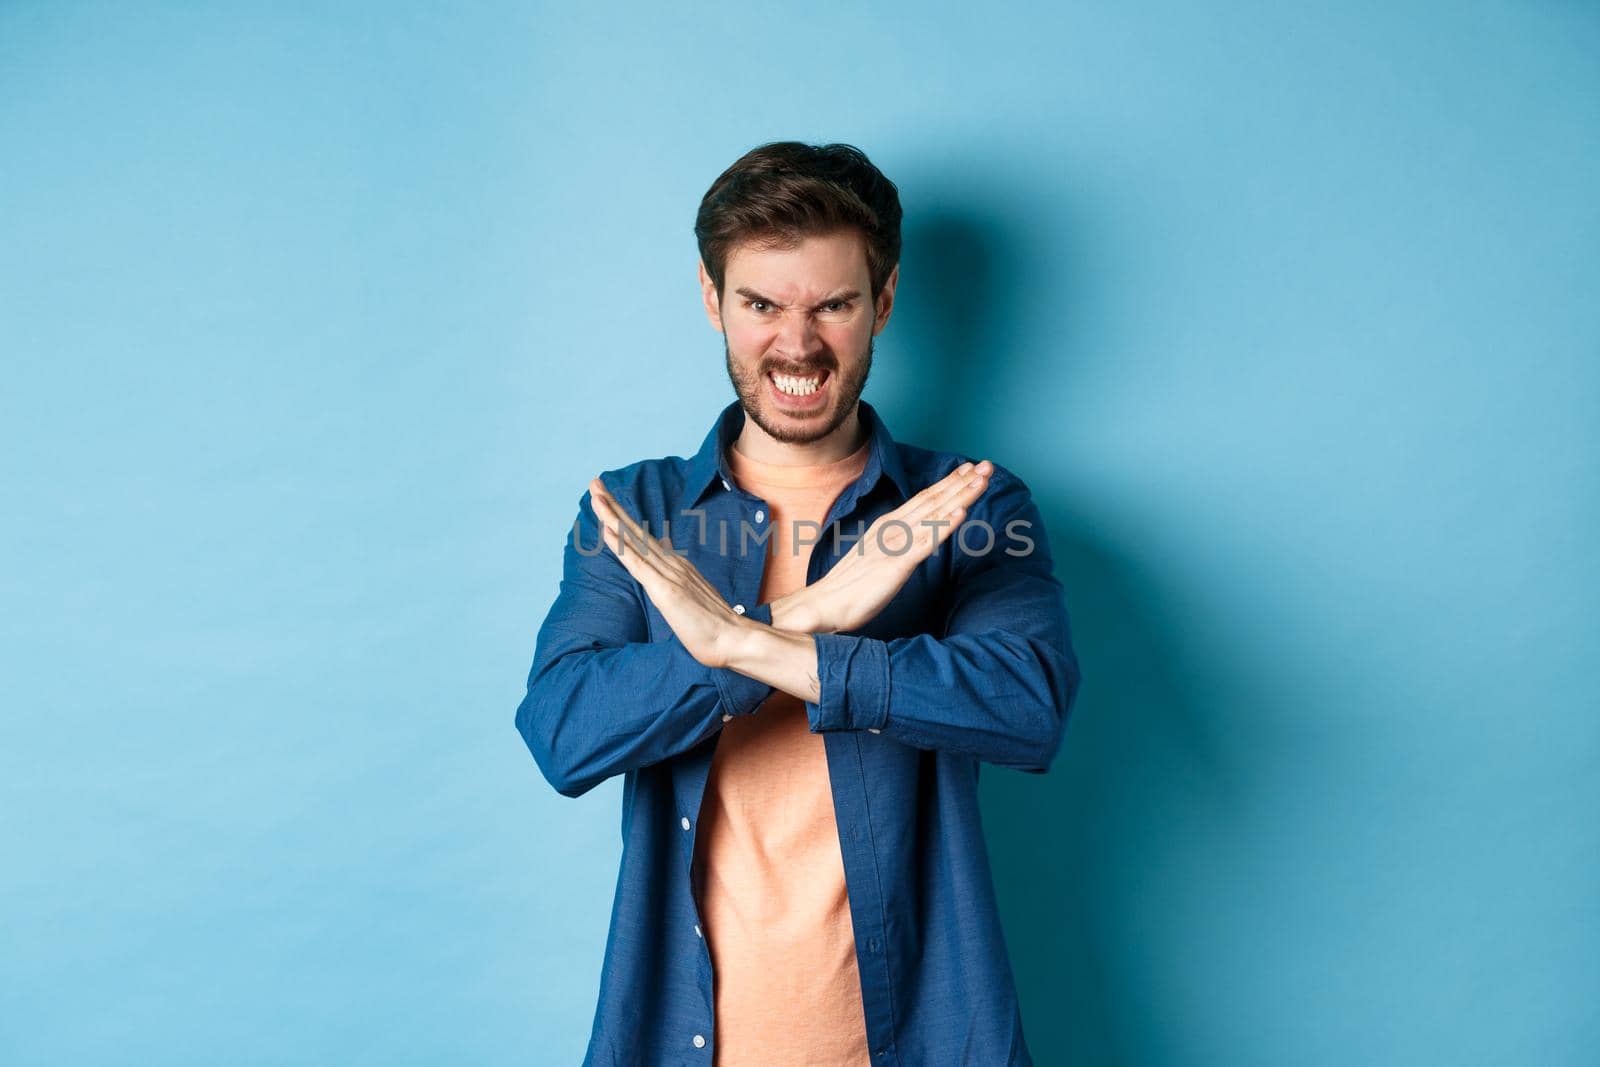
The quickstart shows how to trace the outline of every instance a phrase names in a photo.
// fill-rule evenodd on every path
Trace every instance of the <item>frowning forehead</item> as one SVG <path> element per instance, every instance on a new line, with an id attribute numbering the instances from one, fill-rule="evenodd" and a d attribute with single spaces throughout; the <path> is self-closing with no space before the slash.
<path id="1" fill-rule="evenodd" d="M 779 307 L 802 306 L 820 306 L 835 302 L 857 300 L 862 295 L 861 290 L 852 285 L 837 287 L 818 296 L 812 297 L 801 296 L 790 300 L 785 300 L 775 295 L 761 291 L 751 286 L 739 286 L 734 293 L 749 300 L 761 300 Z M 779 289 L 793 289 L 795 286 L 778 286 Z"/>
<path id="2" fill-rule="evenodd" d="M 811 306 L 843 298 L 842 294 L 853 291 L 858 295 L 868 287 L 870 276 L 862 238 L 854 232 L 820 236 L 810 236 L 789 247 L 748 244 L 738 247 L 728 259 L 725 281 L 730 291 L 749 299 L 761 299 L 783 306 Z"/>

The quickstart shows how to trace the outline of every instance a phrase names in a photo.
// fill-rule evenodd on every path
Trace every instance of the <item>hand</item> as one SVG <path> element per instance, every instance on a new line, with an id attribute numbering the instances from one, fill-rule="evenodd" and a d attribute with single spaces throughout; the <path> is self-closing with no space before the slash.
<path id="1" fill-rule="evenodd" d="M 693 565 L 674 551 L 669 541 L 653 537 L 616 502 L 598 477 L 589 482 L 590 498 L 606 544 L 643 588 L 684 646 L 697 661 L 711 667 L 725 667 L 746 620 L 735 613 L 720 594 Z"/>
<path id="2" fill-rule="evenodd" d="M 967 508 L 985 491 L 993 466 L 987 459 L 975 465 L 967 462 L 875 521 L 822 579 L 773 603 L 772 627 L 811 633 L 852 631 L 872 620 L 900 590 L 918 565 L 938 549 L 965 517 Z"/>

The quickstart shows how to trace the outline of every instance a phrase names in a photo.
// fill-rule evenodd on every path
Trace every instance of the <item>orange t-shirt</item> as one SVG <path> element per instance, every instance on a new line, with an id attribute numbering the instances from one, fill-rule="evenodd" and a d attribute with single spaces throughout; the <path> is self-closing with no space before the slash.
<path id="1" fill-rule="evenodd" d="M 716 746 L 701 807 L 693 861 L 699 906 L 714 973 L 716 1067 L 869 1067 L 871 1063 L 846 884 L 822 734 L 811 733 L 802 701 L 776 691 L 753 715 L 735 717 L 724 725 Z M 756 461 L 730 447 L 727 463 L 739 486 L 767 501 L 772 525 L 759 601 L 764 604 L 805 586 L 812 548 L 826 533 L 818 530 L 836 499 L 865 469 L 869 444 L 849 456 L 827 464 L 785 466 Z"/>

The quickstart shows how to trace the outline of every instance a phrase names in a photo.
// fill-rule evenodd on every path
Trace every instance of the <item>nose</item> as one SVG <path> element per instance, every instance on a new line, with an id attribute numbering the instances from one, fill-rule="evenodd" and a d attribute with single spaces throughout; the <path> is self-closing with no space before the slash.
<path id="1" fill-rule="evenodd" d="M 813 317 L 808 310 L 801 308 L 791 308 L 782 315 L 774 345 L 775 354 L 798 362 L 802 362 L 822 348 Z"/>

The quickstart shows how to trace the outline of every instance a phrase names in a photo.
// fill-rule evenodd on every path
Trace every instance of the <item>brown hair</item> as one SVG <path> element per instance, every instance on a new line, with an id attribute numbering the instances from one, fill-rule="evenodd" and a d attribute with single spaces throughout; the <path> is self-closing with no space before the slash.
<path id="1" fill-rule="evenodd" d="M 809 145 L 793 141 L 765 143 L 742 156 L 717 178 L 701 201 L 694 228 L 702 261 L 721 299 L 727 259 L 738 245 L 747 241 L 778 247 L 791 247 L 805 236 L 820 236 L 852 228 L 863 234 L 874 302 L 900 257 L 902 213 L 897 188 L 858 148 L 847 144 Z"/>

